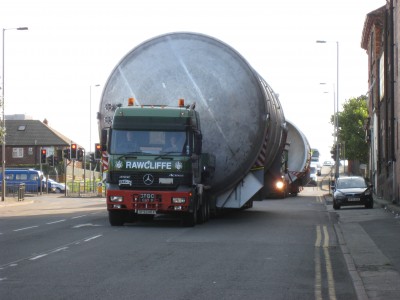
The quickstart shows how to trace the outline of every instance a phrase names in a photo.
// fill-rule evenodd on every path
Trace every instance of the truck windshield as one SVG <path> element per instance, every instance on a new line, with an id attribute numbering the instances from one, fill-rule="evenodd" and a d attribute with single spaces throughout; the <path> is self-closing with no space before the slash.
<path id="1" fill-rule="evenodd" d="M 110 150 L 110 154 L 122 154 L 120 155 L 129 154 L 160 154 L 181 155 L 189 152 L 186 148 L 187 143 L 186 140 L 186 132 L 182 131 L 148 131 L 126 130 L 118 130 L 114 129 L 112 132 Z"/>

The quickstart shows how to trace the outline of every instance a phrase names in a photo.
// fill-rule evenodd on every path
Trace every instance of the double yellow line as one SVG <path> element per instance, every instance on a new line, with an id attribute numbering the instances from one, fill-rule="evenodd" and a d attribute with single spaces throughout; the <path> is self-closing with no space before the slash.
<path id="1" fill-rule="evenodd" d="M 322 265 L 325 265 L 326 274 L 328 285 L 328 292 L 330 300 L 336 300 L 335 283 L 333 275 L 332 265 L 329 252 L 329 234 L 326 225 L 317 225 L 316 228 L 315 254 L 315 288 L 314 288 L 316 300 L 322 300 Z M 323 254 L 323 260 L 321 257 L 321 251 Z"/>

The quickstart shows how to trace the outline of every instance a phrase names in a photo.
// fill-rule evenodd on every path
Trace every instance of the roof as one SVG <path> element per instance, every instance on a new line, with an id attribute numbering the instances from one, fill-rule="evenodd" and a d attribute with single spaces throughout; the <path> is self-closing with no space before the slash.
<path id="1" fill-rule="evenodd" d="M 71 140 L 47 125 L 42 122 L 38 120 L 6 120 L 6 145 L 15 146 L 29 146 L 33 145 L 48 146 L 68 146 Z"/>
<path id="2" fill-rule="evenodd" d="M 367 14 L 364 24 L 363 33 L 362 31 L 361 47 L 366 50 L 368 49 L 368 44 L 371 32 L 372 29 L 374 24 L 377 23 L 382 25 L 384 14 L 386 10 L 386 5 L 383 6 Z"/>

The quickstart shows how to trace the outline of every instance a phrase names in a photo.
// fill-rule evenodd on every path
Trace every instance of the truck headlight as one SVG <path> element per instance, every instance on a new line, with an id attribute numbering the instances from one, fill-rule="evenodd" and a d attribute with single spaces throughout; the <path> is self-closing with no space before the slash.
<path id="1" fill-rule="evenodd" d="M 110 196 L 110 198 L 109 198 L 111 202 L 123 202 L 123 196 Z"/>
<path id="2" fill-rule="evenodd" d="M 284 187 L 284 183 L 282 181 L 278 181 L 278 183 L 277 181 L 275 185 L 276 187 L 276 188 L 280 190 L 281 189 Z"/>
<path id="3" fill-rule="evenodd" d="M 181 204 L 186 202 L 186 199 L 183 197 L 172 197 L 172 203 L 177 204 Z"/>

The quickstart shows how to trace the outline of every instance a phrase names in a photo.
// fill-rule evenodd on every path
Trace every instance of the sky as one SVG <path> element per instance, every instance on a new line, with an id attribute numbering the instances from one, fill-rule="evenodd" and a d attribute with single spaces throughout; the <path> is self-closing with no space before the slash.
<path id="1" fill-rule="evenodd" d="M 333 143 L 333 128 L 329 120 L 334 111 L 337 65 L 339 70 L 339 111 L 346 100 L 366 94 L 368 90 L 367 73 L 367 53 L 361 46 L 361 39 L 365 18 L 368 13 L 386 4 L 386 0 L 274 0 L 211 0 L 131 0 L 2 0 L 0 11 L 0 25 L 4 30 L 4 107 L 6 115 L 25 114 L 36 120 L 48 120 L 49 126 L 63 134 L 89 151 L 94 151 L 94 143 L 99 141 L 96 115 L 99 105 L 102 91 L 112 70 L 125 55 L 142 42 L 162 34 L 179 31 L 197 32 L 215 37 L 235 48 L 268 83 L 279 97 L 286 118 L 296 125 L 306 136 L 312 148 L 320 149 L 322 160 L 330 159 L 330 149 Z M 19 27 L 29 27 L 26 31 L 12 30 Z M 324 44 L 316 43 L 317 40 L 326 40 Z"/>

